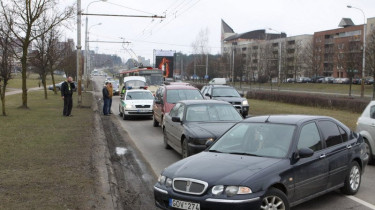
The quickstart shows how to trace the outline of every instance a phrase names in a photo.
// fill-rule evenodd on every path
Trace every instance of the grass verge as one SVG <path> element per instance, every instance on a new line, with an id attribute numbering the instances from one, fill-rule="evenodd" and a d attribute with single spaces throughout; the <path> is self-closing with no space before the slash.
<path id="1" fill-rule="evenodd" d="M 72 111 L 73 117 L 62 117 L 63 102 L 60 96 L 49 92 L 49 100 L 44 100 L 42 91 L 28 92 L 28 100 L 29 110 L 18 109 L 21 103 L 21 94 L 9 96 L 6 101 L 8 117 L 0 116 L 0 209 L 89 209 L 93 193 L 94 180 L 90 165 L 91 143 L 93 124 L 93 115 L 91 109 L 79 109 L 74 106 Z M 83 101 L 91 106 L 91 96 L 87 92 Z"/>
<path id="2" fill-rule="evenodd" d="M 21 89 L 22 87 L 22 77 L 21 73 L 16 74 L 18 75 L 13 74 L 13 77 L 10 81 L 9 79 L 9 83 L 7 86 L 7 88 L 14 88 Z M 38 74 L 30 74 L 26 81 L 27 87 L 28 88 L 38 87 L 39 85 L 39 80 L 41 83 L 41 81 Z M 56 84 L 60 82 L 65 80 L 65 78 L 61 75 L 54 75 Z M 51 84 L 52 84 L 52 79 L 50 75 L 47 75 L 47 86 Z"/>
<path id="3" fill-rule="evenodd" d="M 250 115 L 258 115 L 281 114 L 297 114 L 316 115 L 329 116 L 334 118 L 340 121 L 349 127 L 350 129 L 355 130 L 356 126 L 356 122 L 361 113 L 356 113 L 345 111 L 320 108 L 297 105 L 275 102 L 260 100 L 254 100 L 249 100 L 250 108 Z"/>

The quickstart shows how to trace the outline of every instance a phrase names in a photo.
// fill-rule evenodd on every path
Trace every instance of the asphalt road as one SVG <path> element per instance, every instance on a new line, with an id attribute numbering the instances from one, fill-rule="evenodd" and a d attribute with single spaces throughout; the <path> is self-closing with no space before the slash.
<path id="1" fill-rule="evenodd" d="M 124 121 L 119 115 L 118 107 L 120 100 L 119 96 L 114 96 L 112 104 L 112 108 L 113 116 L 121 126 L 129 135 L 132 140 L 153 170 L 157 177 L 163 169 L 173 163 L 181 159 L 181 155 L 173 150 L 166 150 L 163 146 L 163 135 L 160 127 L 153 127 L 151 118 L 133 119 Z M 354 196 L 347 196 L 337 191 L 319 197 L 308 202 L 304 203 L 292 208 L 292 210 L 296 210 L 317 209 L 321 210 L 350 209 L 362 210 L 375 209 L 375 201 L 374 197 L 375 193 L 375 166 L 367 166 L 365 173 L 363 176 L 360 191 Z M 95 77 L 96 84 L 101 86 L 97 89 L 101 90 L 104 79 L 103 77 Z"/>

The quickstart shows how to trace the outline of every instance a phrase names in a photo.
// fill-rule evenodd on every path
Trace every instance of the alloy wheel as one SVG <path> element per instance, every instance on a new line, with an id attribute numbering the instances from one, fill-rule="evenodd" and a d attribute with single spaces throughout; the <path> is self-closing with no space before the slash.
<path id="1" fill-rule="evenodd" d="M 286 209 L 285 205 L 283 201 L 280 197 L 274 195 L 272 196 L 268 196 L 264 198 L 263 199 L 261 206 L 261 209 L 266 210 L 284 210 Z"/>
<path id="2" fill-rule="evenodd" d="M 360 182 L 360 172 L 359 168 L 356 165 L 351 168 L 349 180 L 351 189 L 354 191 L 356 191 L 358 189 Z"/>

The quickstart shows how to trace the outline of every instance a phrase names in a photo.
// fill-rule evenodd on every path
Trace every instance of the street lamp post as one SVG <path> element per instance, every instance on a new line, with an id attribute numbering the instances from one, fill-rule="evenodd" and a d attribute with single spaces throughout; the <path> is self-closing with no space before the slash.
<path id="1" fill-rule="evenodd" d="M 84 58 L 84 77 L 86 80 L 86 85 L 88 85 L 88 68 L 87 70 L 88 62 L 88 44 L 88 16 L 86 15 L 85 36 L 85 51 L 86 56 Z M 99 0 L 91 2 L 87 5 L 85 13 L 88 13 L 88 9 L 91 4 L 98 2 L 105 2 L 108 0 Z"/>
<path id="2" fill-rule="evenodd" d="M 356 7 L 350 6 L 352 5 L 347 5 L 347 8 L 351 8 L 356 9 L 362 12 L 364 20 L 363 31 L 363 50 L 362 67 L 362 71 L 361 88 L 361 96 L 363 99 L 364 95 L 364 87 L 365 69 L 365 58 L 366 52 L 365 54 L 366 46 L 366 19 L 365 14 L 362 9 Z"/>

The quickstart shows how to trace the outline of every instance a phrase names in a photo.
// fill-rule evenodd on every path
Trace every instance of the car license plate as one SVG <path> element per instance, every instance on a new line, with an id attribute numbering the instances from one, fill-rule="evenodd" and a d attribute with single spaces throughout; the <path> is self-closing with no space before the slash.
<path id="1" fill-rule="evenodd" d="M 147 110 L 139 110 L 138 108 L 137 112 L 147 112 Z"/>
<path id="2" fill-rule="evenodd" d="M 198 203 L 189 202 L 172 199 L 169 199 L 169 206 L 176 208 L 187 210 L 200 210 L 200 204 Z"/>

